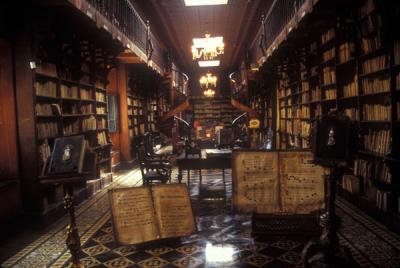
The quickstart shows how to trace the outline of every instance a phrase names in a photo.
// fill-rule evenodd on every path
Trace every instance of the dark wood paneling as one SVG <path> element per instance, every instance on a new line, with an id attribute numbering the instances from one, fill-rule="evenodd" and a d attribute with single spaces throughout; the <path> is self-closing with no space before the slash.
<path id="1" fill-rule="evenodd" d="M 0 159 L 0 180 L 18 179 L 18 171 L 17 139 L 16 123 L 15 104 L 15 99 L 12 82 L 12 62 L 11 58 L 12 54 L 11 45 L 7 42 L 3 40 L 0 40 L 0 138 L 0 146 L 1 150 Z"/>
<path id="2" fill-rule="evenodd" d="M 13 88 L 12 69 L 12 51 L 11 44 L 8 42 L 0 39 L 0 149 L 1 147 L 0 161 L 0 221 L 3 222 L 16 213 L 20 205 L 19 178 L 18 152 L 17 141 L 16 115 L 15 108 L 15 97 Z"/>
<path id="3" fill-rule="evenodd" d="M 119 64 L 117 71 L 117 82 L 119 94 L 119 101 L 120 107 L 119 111 L 120 115 L 120 135 L 121 157 L 121 161 L 131 161 L 131 155 L 130 150 L 131 142 L 129 136 L 128 114 L 127 107 L 127 83 L 126 64 Z"/>

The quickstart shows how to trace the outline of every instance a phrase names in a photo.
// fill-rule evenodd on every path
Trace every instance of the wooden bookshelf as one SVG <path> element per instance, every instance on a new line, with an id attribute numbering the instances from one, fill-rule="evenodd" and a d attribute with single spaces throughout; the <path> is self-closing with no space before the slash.
<path id="1" fill-rule="evenodd" d="M 399 175 L 400 151 L 400 43 L 400 35 L 389 22 L 399 21 L 398 13 L 399 7 L 395 8 L 372 0 L 365 0 L 356 8 L 334 15 L 330 24 L 328 19 L 324 27 L 318 26 L 310 34 L 311 38 L 299 44 L 284 53 L 280 53 L 274 67 L 277 77 L 267 90 L 277 91 L 276 103 L 277 149 L 307 149 L 311 121 L 334 110 L 342 111 L 354 120 L 359 130 L 359 147 L 350 172 L 341 181 L 340 194 L 350 201 L 395 230 L 400 231 L 400 183 L 395 178 Z M 259 103 L 257 95 L 252 94 L 254 102 Z M 253 108 L 259 108 L 258 103 Z"/>
<path id="2" fill-rule="evenodd" d="M 110 151 L 112 146 L 108 134 L 107 102 L 106 87 L 108 83 L 105 63 L 97 63 L 109 55 L 106 51 L 92 43 L 74 38 L 64 40 L 59 43 L 50 41 L 45 38 L 37 40 L 38 44 L 34 53 L 25 49 L 29 41 L 23 40 L 19 49 L 20 56 L 16 57 L 16 62 L 25 64 L 26 59 L 32 59 L 30 69 L 19 68 L 17 80 L 26 75 L 27 80 L 22 80 L 20 85 L 21 91 L 16 102 L 24 108 L 18 113 L 20 117 L 30 121 L 29 125 L 20 123 L 21 131 L 19 139 L 27 142 L 21 147 L 23 178 L 23 188 L 25 193 L 24 206 L 27 211 L 40 214 L 58 210 L 62 205 L 63 193 L 58 186 L 41 187 L 35 179 L 42 174 L 45 161 L 50 155 L 56 138 L 77 135 L 84 135 L 86 142 L 86 148 L 97 153 L 97 179 L 93 180 L 102 188 L 112 180 Z M 88 180 L 88 184 L 83 183 L 77 191 L 78 201 L 83 199 L 95 191 L 92 186 L 93 182 Z M 25 170 L 29 170 L 31 174 L 24 174 Z"/>
<path id="3" fill-rule="evenodd" d="M 216 123 L 221 122 L 225 125 L 230 125 L 233 119 L 233 108 L 231 104 L 229 99 L 225 98 L 209 98 L 204 97 L 200 98 L 195 98 L 191 99 L 192 104 L 193 102 L 194 118 L 197 120 L 199 120 L 201 125 L 204 126 L 210 122 L 214 122 Z"/>

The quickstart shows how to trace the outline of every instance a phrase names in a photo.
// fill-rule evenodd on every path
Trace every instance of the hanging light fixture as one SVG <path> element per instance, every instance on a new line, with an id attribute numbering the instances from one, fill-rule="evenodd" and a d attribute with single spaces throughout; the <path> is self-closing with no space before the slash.
<path id="1" fill-rule="evenodd" d="M 215 91 L 211 89 L 208 89 L 203 92 L 206 97 L 214 97 L 215 93 Z"/>
<path id="2" fill-rule="evenodd" d="M 206 75 L 201 77 L 199 81 L 200 83 L 201 88 L 205 89 L 204 90 L 204 95 L 207 97 L 212 97 L 215 95 L 215 91 L 216 90 L 212 89 L 216 87 L 217 79 L 217 77 L 208 72 Z"/>
<path id="3" fill-rule="evenodd" d="M 211 60 L 219 55 L 224 53 L 224 47 L 223 38 L 222 36 L 216 37 L 210 37 L 210 34 L 205 34 L 205 38 L 193 38 L 193 42 L 192 51 L 193 60 L 200 59 L 202 58 L 205 61 Z"/>
<path id="4" fill-rule="evenodd" d="M 199 81 L 202 88 L 209 88 L 209 86 L 211 86 L 216 87 L 217 77 L 213 75 L 209 72 L 205 75 L 207 76 L 202 76 Z"/>

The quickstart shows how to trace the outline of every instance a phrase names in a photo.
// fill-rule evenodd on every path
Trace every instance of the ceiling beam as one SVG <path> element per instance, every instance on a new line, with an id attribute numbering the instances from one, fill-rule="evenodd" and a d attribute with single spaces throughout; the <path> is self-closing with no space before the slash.
<path id="1" fill-rule="evenodd" d="M 125 52 L 120 53 L 117 57 L 117 58 L 120 63 L 131 64 L 145 64 L 145 62 L 139 57 L 135 54 L 131 52 L 126 50 Z"/>
<path id="2" fill-rule="evenodd" d="M 178 36 L 172 24 L 169 14 L 160 0 L 137 0 L 141 8 L 145 8 L 145 13 L 147 13 L 147 16 L 152 16 L 149 20 L 153 30 L 155 30 L 160 37 L 161 37 L 165 44 L 170 44 L 167 46 L 171 51 L 174 59 L 174 63 L 180 67 L 186 69 L 183 71 L 188 71 L 189 65 L 182 53 L 182 47 L 178 44 L 179 40 Z"/>

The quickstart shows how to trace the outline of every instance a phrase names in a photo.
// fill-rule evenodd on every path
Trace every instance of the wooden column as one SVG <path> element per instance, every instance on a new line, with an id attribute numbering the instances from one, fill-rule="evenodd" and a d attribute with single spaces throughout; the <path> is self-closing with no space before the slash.
<path id="1" fill-rule="evenodd" d="M 15 97 L 13 88 L 12 69 L 12 51 L 11 44 L 5 40 L 0 39 L 0 137 L 0 147 L 2 151 L 0 155 L 0 164 L 1 176 L 0 181 L 6 184 L 2 190 L 0 197 L 1 204 L 0 209 L 0 220 L 4 220 L 10 216 L 15 214 L 20 204 L 19 184 L 19 171 L 18 154 L 17 139 Z"/>
<path id="2" fill-rule="evenodd" d="M 30 61 L 34 61 L 34 56 L 31 50 L 32 44 L 32 37 L 29 28 L 17 35 L 14 49 L 16 97 L 17 103 L 18 133 L 19 145 L 21 179 L 23 208 L 25 212 L 34 213 L 42 213 L 44 209 L 43 196 L 36 176 L 39 174 L 37 160 L 38 155 L 34 114 L 35 114 L 34 107 L 33 72 L 30 67 Z"/>
<path id="3" fill-rule="evenodd" d="M 119 95 L 119 103 L 120 125 L 120 141 L 121 161 L 126 162 L 122 164 L 128 164 L 132 161 L 131 152 L 131 140 L 129 136 L 128 114 L 127 99 L 128 90 L 127 79 L 127 73 L 126 71 L 127 65 L 123 63 L 119 63 L 117 70 L 117 83 Z"/>

